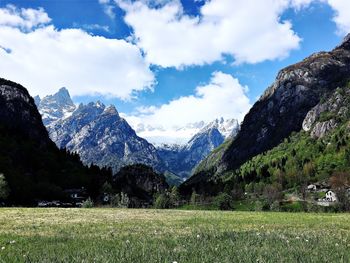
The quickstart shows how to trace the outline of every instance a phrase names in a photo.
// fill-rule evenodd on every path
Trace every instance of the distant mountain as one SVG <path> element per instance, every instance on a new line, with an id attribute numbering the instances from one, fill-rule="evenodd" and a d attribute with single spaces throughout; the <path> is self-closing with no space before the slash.
<path id="1" fill-rule="evenodd" d="M 95 164 L 101 167 L 112 167 L 115 174 L 124 166 L 134 164 L 145 164 L 151 166 L 157 171 L 165 174 L 170 184 L 179 184 L 190 175 L 193 168 L 215 148 L 221 144 L 227 138 L 233 137 L 237 134 L 239 127 L 237 120 L 230 120 L 218 119 L 208 124 L 201 122 L 190 124 L 183 127 L 178 127 L 179 131 L 190 132 L 197 131 L 192 138 L 184 145 L 162 145 L 156 148 L 146 140 L 138 136 L 125 119 L 121 117 L 113 105 L 107 107 L 99 101 L 86 104 L 80 104 L 77 108 L 74 104 L 67 89 L 61 88 L 57 93 L 43 98 L 35 98 L 36 102 L 50 136 L 59 148 L 68 150 L 78 154 L 85 164 Z M 138 126 L 139 131 L 147 128 Z"/>
<path id="2" fill-rule="evenodd" d="M 189 192 L 194 188 L 200 191 L 208 193 L 214 189 L 214 184 L 218 182 L 218 178 L 230 176 L 239 180 L 253 180 L 262 175 L 257 174 L 259 170 L 252 173 L 247 177 L 238 177 L 235 171 L 252 158 L 279 145 L 294 132 L 300 132 L 303 127 L 310 132 L 312 137 L 320 137 L 338 125 L 334 118 L 325 118 L 329 115 L 334 115 L 331 108 L 337 104 L 331 103 L 330 109 L 323 112 L 321 117 L 317 116 L 326 106 L 322 104 L 327 98 L 331 100 L 338 88 L 344 89 L 350 79 L 350 34 L 343 41 L 343 43 L 330 52 L 319 52 L 294 65 L 288 67 L 280 71 L 275 81 L 254 105 L 245 117 L 240 130 L 235 139 L 212 152 L 198 167 L 195 173 L 182 187 L 183 191 Z M 294 149 L 293 154 L 297 154 L 298 149 Z M 286 165 L 284 160 L 281 165 Z M 258 169 L 266 169 L 262 167 Z"/>
<path id="3" fill-rule="evenodd" d="M 172 172 L 180 176 L 184 179 L 188 178 L 195 167 L 201 161 L 214 149 L 223 143 L 225 139 L 227 139 L 235 137 L 239 130 L 239 125 L 237 120 L 233 119 L 226 120 L 222 119 L 217 119 L 205 126 L 197 133 L 184 145 L 164 145 L 157 148 L 160 156 L 164 161 L 167 170 Z"/>
<path id="4" fill-rule="evenodd" d="M 95 164 L 101 167 L 111 167 L 115 173 L 122 167 L 126 165 L 140 163 L 148 165 L 162 172 L 162 161 L 159 156 L 155 147 L 144 139 L 137 136 L 135 132 L 125 120 L 119 116 L 118 112 L 114 106 L 106 106 L 100 102 L 85 104 L 81 104 L 76 108 L 71 99 L 66 89 L 60 89 L 56 94 L 43 98 L 40 102 L 38 108 L 44 119 L 51 138 L 56 144 L 61 149 L 65 148 L 71 152 L 77 153 L 85 164 Z"/>
<path id="5" fill-rule="evenodd" d="M 33 99 L 29 94 L 25 88 L 18 84 L 4 79 L 0 79 L 0 174 L 4 174 L 5 178 L 8 183 L 10 190 L 10 195 L 7 201 L 9 204 L 20 205 L 34 205 L 36 200 L 45 199 L 45 200 L 64 199 L 65 197 L 64 189 L 85 187 L 91 197 L 97 197 L 100 186 L 108 179 L 109 171 L 102 171 L 96 167 L 88 168 L 84 167 L 77 156 L 69 154 L 62 150 L 58 149 L 49 137 Z"/>

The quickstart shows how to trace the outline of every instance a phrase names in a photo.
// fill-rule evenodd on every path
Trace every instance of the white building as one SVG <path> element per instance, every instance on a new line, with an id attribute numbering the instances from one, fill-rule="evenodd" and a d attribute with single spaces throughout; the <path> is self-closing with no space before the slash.
<path id="1" fill-rule="evenodd" d="M 337 202 L 337 198 L 335 193 L 333 191 L 329 190 L 326 192 L 325 201 L 332 202 Z"/>

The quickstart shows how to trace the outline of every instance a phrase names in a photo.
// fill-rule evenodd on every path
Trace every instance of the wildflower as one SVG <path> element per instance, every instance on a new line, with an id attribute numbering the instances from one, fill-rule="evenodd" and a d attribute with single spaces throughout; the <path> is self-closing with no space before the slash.
<path id="1" fill-rule="evenodd" d="M 197 238 L 200 238 L 200 236 L 201 235 L 197 234 Z"/>
<path id="2" fill-rule="evenodd" d="M 296 239 L 300 239 L 299 235 L 298 237 L 297 235 Z"/>
<path id="3" fill-rule="evenodd" d="M 179 263 L 177 261 L 173 261 L 172 263 Z"/>
<path id="4" fill-rule="evenodd" d="M 126 243 L 129 244 L 131 242 L 128 240 L 126 240 Z"/>
<path id="5" fill-rule="evenodd" d="M 17 242 L 15 240 L 12 240 L 11 239 L 10 244 L 13 244 Z"/>
<path id="6" fill-rule="evenodd" d="M 4 250 L 5 248 L 5 246 L 1 247 L 1 250 Z"/>
<path id="7" fill-rule="evenodd" d="M 307 239 L 304 241 L 309 242 L 309 240 Z"/>
<path id="8" fill-rule="evenodd" d="M 338 242 L 337 244 L 336 242 L 335 246 L 339 246 Z"/>

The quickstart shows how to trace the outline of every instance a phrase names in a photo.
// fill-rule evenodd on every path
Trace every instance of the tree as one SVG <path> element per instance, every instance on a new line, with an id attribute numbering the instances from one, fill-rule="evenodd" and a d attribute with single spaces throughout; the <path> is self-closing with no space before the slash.
<path id="1" fill-rule="evenodd" d="M 118 207 L 123 208 L 128 208 L 130 205 L 130 199 L 126 193 L 122 192 L 121 193 L 120 198 L 120 202 L 118 206 Z"/>
<path id="2" fill-rule="evenodd" d="M 160 209 L 165 209 L 170 207 L 170 202 L 171 204 L 169 196 L 165 193 L 160 193 L 162 194 L 158 195 L 155 201 L 155 205 L 154 203 L 155 208 Z"/>
<path id="3" fill-rule="evenodd" d="M 329 181 L 331 185 L 332 188 L 336 194 L 338 201 L 340 210 L 350 211 L 350 199 L 349 194 L 347 189 L 350 185 L 350 173 L 344 172 L 337 172 L 332 175 L 332 176 Z"/>
<path id="4" fill-rule="evenodd" d="M 198 195 L 194 189 L 191 195 L 190 202 L 192 205 L 196 205 L 199 201 L 200 195 L 199 197 L 199 193 Z"/>
<path id="5" fill-rule="evenodd" d="M 0 199 L 4 199 L 3 200 L 7 199 L 7 198 L 9 194 L 9 188 L 4 175 L 2 174 L 0 174 Z"/>
<path id="6" fill-rule="evenodd" d="M 170 202 L 172 206 L 177 207 L 179 205 L 180 195 L 177 187 L 175 186 L 173 186 L 171 190 L 170 197 Z"/>
<path id="7" fill-rule="evenodd" d="M 231 210 L 233 207 L 233 201 L 232 197 L 228 194 L 224 192 L 225 193 L 221 193 L 214 198 L 214 203 L 217 208 L 221 210 Z"/>
<path id="8" fill-rule="evenodd" d="M 281 185 L 277 184 L 266 185 L 264 189 L 264 195 L 269 206 L 270 206 L 274 203 L 272 202 L 279 201 L 282 197 L 282 189 Z"/>

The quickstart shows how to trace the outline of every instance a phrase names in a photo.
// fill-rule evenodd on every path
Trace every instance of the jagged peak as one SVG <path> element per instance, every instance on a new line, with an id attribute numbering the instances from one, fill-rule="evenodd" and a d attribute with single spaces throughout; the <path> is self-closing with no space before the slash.
<path id="1" fill-rule="evenodd" d="M 119 115 L 119 114 L 115 106 L 113 105 L 109 105 L 109 106 L 105 108 L 103 113 L 106 114 L 111 114 L 120 116 Z"/>

